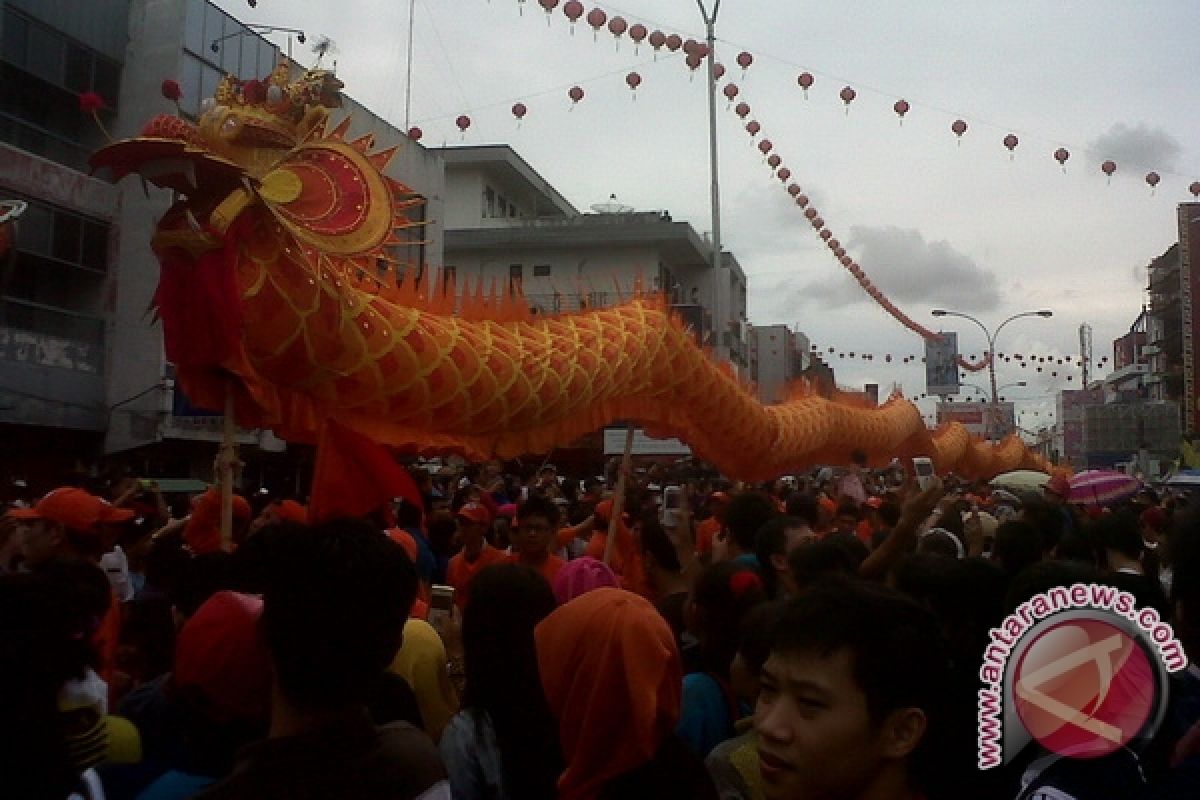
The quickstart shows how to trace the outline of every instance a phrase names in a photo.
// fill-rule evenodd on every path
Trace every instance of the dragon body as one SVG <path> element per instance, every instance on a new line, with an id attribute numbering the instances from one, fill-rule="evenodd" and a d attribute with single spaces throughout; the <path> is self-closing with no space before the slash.
<path id="1" fill-rule="evenodd" d="M 855 448 L 882 462 L 898 455 L 930 455 L 941 469 L 985 476 L 1012 469 L 1045 467 L 1015 436 L 994 445 L 972 440 L 957 423 L 929 432 L 916 406 L 897 395 L 873 409 L 802 392 L 781 405 L 760 405 L 745 385 L 696 344 L 693 336 L 656 296 L 636 296 L 616 307 L 556 316 L 532 316 L 520 298 L 466 287 L 430 292 L 432 283 L 388 269 L 398 230 L 409 226 L 406 211 L 424 200 L 384 173 L 393 151 L 375 152 L 370 136 L 347 142 L 348 119 L 332 127 L 329 109 L 340 104 L 340 83 L 330 73 L 314 69 L 293 83 L 282 66 L 264 82 L 226 78 L 195 124 L 170 116 L 155 117 L 138 136 L 101 149 L 91 159 L 94 170 L 114 181 L 132 173 L 176 192 L 179 198 L 160 220 L 152 245 L 163 267 L 155 304 L 164 324 L 165 349 L 184 391 L 199 405 L 221 409 L 232 390 L 236 417 L 245 426 L 269 427 L 290 440 L 315 441 L 325 420 L 336 420 L 386 445 L 424 450 L 456 450 L 474 458 L 544 452 L 616 420 L 635 420 L 657 434 L 678 436 L 727 474 L 742 479 L 768 478 L 814 462 L 843 463 Z"/>

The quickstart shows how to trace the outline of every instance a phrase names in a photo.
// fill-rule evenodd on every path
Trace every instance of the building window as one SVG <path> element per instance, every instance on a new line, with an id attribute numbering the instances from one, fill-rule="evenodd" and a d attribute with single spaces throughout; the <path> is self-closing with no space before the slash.
<path id="1" fill-rule="evenodd" d="M 483 218 L 489 218 L 495 216 L 496 200 L 496 194 L 491 187 L 485 187 L 483 191 Z"/>
<path id="2" fill-rule="evenodd" d="M 533 268 L 533 277 L 551 277 L 551 265 L 544 265 L 535 265 Z"/>
<path id="3" fill-rule="evenodd" d="M 521 291 L 523 282 L 523 264 L 511 264 L 509 270 L 509 289 L 510 293 L 516 293 Z"/>
<path id="4" fill-rule="evenodd" d="M 497 204 L 498 213 L 497 216 L 502 218 L 508 216 L 508 204 L 506 199 L 499 196 Z"/>

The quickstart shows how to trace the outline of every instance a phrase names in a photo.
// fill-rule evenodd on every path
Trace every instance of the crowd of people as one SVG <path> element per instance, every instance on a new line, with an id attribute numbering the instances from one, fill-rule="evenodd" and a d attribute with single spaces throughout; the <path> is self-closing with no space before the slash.
<path id="1" fill-rule="evenodd" d="M 235 498 L 232 542 L 221 537 L 219 492 L 174 498 L 132 475 L 105 486 L 61 486 L 42 495 L 13 497 L 0 520 L 0 716 L 8 733 L 0 747 L 0 796 L 31 799 L 358 798 L 501 800 L 656 798 L 751 800 L 998 798 L 1196 798 L 1200 787 L 1200 503 L 1147 490 L 1110 508 L 1072 506 L 1062 475 L 1036 493 L 1014 494 L 949 476 L 922 488 L 900 464 L 876 471 L 852 456 L 853 465 L 750 486 L 681 474 L 664 465 L 579 480 L 545 465 L 524 476 L 491 462 L 444 474 L 411 469 L 420 498 L 389 503 L 361 519 L 311 520 L 301 499 L 258 492 Z M 988 633 L 1033 594 L 1083 581 L 1116 585 L 1170 622 L 1191 663 L 1171 676 L 1167 704 L 1152 734 L 1099 759 L 1059 759 L 1033 741 L 998 769 L 977 768 L 977 693 Z"/>

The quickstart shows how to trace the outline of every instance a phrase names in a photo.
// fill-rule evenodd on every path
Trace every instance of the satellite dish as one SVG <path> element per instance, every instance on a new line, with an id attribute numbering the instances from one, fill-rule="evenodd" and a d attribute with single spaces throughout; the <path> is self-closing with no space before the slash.
<path id="1" fill-rule="evenodd" d="M 634 207 L 621 204 L 618 202 L 615 194 L 611 194 L 609 200 L 603 203 L 592 204 L 590 207 L 592 211 L 602 214 L 612 214 L 629 213 L 634 211 Z"/>

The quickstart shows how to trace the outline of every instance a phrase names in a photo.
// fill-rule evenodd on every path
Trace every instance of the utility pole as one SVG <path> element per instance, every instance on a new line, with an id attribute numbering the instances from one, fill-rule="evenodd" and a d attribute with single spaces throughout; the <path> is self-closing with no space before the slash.
<path id="1" fill-rule="evenodd" d="M 720 352 L 724 334 L 728 332 L 728 313 L 723 307 L 724 291 L 727 287 L 723 268 L 722 257 L 717 129 L 716 117 L 717 113 L 716 85 L 715 26 L 722 0 L 715 0 L 710 13 L 703 0 L 696 0 L 706 27 L 709 116 L 709 135 L 711 194 L 711 261 L 713 286 L 712 303 L 714 346 Z"/>

